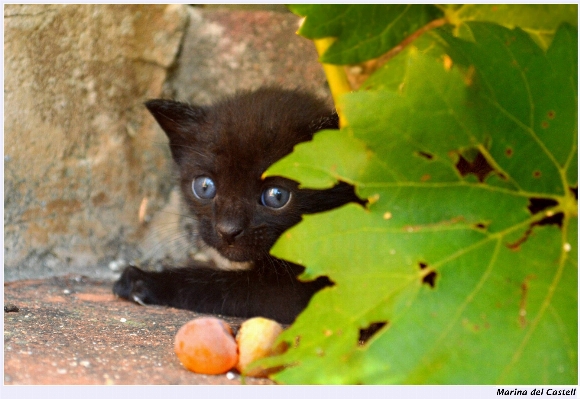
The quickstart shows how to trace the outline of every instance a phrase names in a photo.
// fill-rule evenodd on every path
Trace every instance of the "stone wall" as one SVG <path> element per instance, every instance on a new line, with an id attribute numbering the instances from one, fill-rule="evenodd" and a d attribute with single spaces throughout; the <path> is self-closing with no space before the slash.
<path id="1" fill-rule="evenodd" d="M 322 97 L 330 98 L 324 74 L 313 45 L 310 41 L 295 35 L 299 25 L 299 18 L 291 13 L 284 13 L 264 11 L 239 11 L 227 9 L 214 9 L 206 10 L 190 9 L 190 23 L 183 40 L 183 48 L 166 85 L 167 95 L 176 99 L 189 101 L 199 104 L 207 104 L 221 96 L 231 94 L 240 89 L 253 89 L 265 85 L 278 85 L 288 88 L 302 87 Z"/>
<path id="2" fill-rule="evenodd" d="M 193 222 L 182 218 L 178 196 L 172 188 L 172 166 L 164 135 L 142 105 L 146 99 L 163 96 L 205 104 L 241 88 L 254 88 L 264 84 L 277 84 L 287 87 L 302 86 L 328 98 L 324 77 L 311 42 L 294 35 L 299 18 L 287 12 L 192 7 L 181 5 L 5 5 L 4 184 L 4 279 L 9 280 L 75 273 L 107 278 L 115 277 L 116 267 L 131 262 L 144 265 L 177 262 L 193 250 L 186 238 Z"/>

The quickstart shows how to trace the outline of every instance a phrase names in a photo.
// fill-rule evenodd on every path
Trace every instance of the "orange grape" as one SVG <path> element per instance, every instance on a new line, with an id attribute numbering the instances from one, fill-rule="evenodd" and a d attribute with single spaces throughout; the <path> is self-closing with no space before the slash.
<path id="1" fill-rule="evenodd" d="M 175 353 L 183 365 L 191 371 L 204 374 L 223 374 L 235 366 L 238 361 L 238 355 L 236 342 L 234 339 L 231 328 L 227 323 L 214 317 L 202 317 L 190 321 L 180 328 L 175 337 Z"/>

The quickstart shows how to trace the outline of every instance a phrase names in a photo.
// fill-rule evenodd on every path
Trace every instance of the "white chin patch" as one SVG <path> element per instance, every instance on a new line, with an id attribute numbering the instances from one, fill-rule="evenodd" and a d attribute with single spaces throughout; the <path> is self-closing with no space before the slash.
<path id="1" fill-rule="evenodd" d="M 202 261 L 212 261 L 214 264 L 216 269 L 230 271 L 235 271 L 248 270 L 252 268 L 253 264 L 251 261 L 243 262 L 236 262 L 229 260 L 221 255 L 217 250 L 211 247 L 205 247 L 202 252 L 198 253 L 194 256 L 194 259 Z"/>

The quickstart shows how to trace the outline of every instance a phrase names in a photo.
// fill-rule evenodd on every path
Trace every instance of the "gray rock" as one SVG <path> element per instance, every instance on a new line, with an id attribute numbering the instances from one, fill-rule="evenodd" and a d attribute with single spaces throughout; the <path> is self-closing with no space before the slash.
<path id="1" fill-rule="evenodd" d="M 293 14 L 259 10 L 253 11 L 218 9 L 200 10 L 196 8 L 189 8 L 190 20 L 179 58 L 166 86 L 166 95 L 182 101 L 188 101 L 198 104 L 207 104 L 225 95 L 229 95 L 243 89 L 254 89 L 264 85 L 276 84 L 288 88 L 303 88 L 330 100 L 330 93 L 326 84 L 326 79 L 321 66 L 317 61 L 318 56 L 312 42 L 297 35 L 300 18 Z"/>
<path id="2" fill-rule="evenodd" d="M 108 261 L 121 257 L 128 258 L 138 255 L 136 244 L 144 227 L 139 221 L 137 211 L 143 198 L 149 198 L 151 212 L 166 201 L 170 188 L 166 178 L 168 171 L 167 154 L 163 150 L 164 137 L 141 105 L 144 99 L 160 94 L 169 67 L 177 54 L 187 19 L 186 6 L 100 5 L 5 5 L 5 106 L 4 110 L 5 168 L 4 192 L 5 226 L 5 280 L 44 276 L 73 272 L 89 272 L 94 275 L 106 274 Z"/>

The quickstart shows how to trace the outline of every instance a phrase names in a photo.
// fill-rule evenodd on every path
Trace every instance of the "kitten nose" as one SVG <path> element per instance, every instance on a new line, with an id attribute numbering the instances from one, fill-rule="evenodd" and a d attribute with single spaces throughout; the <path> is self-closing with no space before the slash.
<path id="1" fill-rule="evenodd" d="M 242 233 L 243 229 L 238 225 L 226 222 L 222 222 L 217 224 L 216 229 L 219 236 L 225 241 L 229 244 L 233 243 L 236 237 Z"/>

